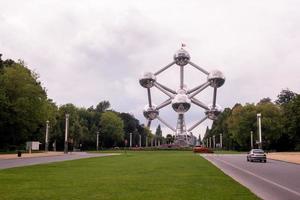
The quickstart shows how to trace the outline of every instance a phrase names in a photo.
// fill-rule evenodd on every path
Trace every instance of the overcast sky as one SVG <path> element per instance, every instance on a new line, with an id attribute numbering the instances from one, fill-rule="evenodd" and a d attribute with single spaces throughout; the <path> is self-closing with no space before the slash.
<path id="1" fill-rule="evenodd" d="M 3 58 L 22 59 L 30 68 L 40 74 L 40 80 L 47 89 L 49 98 L 51 98 L 59 105 L 70 103 L 80 106 L 88 107 L 104 100 L 109 100 L 114 110 L 131 113 L 144 123 L 142 111 L 147 101 L 146 90 L 139 85 L 138 80 L 143 72 L 148 71 L 154 72 L 172 61 L 174 52 L 180 48 L 182 43 L 186 44 L 186 50 L 191 54 L 191 60 L 207 70 L 219 69 L 226 75 L 226 82 L 218 91 L 217 103 L 223 107 L 231 107 L 236 103 L 257 102 L 264 97 L 270 97 L 273 101 L 282 89 L 287 88 L 295 92 L 300 93 L 300 0 L 212 0 L 208 1 L 192 0 L 137 1 L 111 0 L 103 1 L 39 0 L 0 0 L 0 52 Z M 179 67 L 174 65 L 171 69 L 159 75 L 158 80 L 168 86 L 177 89 L 179 85 Z M 205 82 L 207 76 L 187 65 L 185 76 L 187 87 L 191 88 Z M 186 124 L 190 126 L 204 116 L 203 109 L 193 105 L 190 112 L 186 114 Z M 176 115 L 170 106 L 161 110 L 160 115 L 175 127 L 176 123 Z M 212 87 L 196 97 L 209 105 L 212 100 Z M 168 97 L 153 88 L 154 103 L 159 104 Z M 206 121 L 193 132 L 197 134 L 203 133 L 210 121 Z M 164 135 L 171 132 L 163 126 Z M 157 122 L 151 127 L 156 128 Z"/>

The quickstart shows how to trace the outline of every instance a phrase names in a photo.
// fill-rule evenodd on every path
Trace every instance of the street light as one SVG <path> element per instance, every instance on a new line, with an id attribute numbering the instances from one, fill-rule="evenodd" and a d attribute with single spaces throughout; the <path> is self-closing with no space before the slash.
<path id="1" fill-rule="evenodd" d="M 261 113 L 259 113 L 257 114 L 258 126 L 259 140 L 259 148 L 262 149 L 262 140 L 261 125 Z"/>
<path id="2" fill-rule="evenodd" d="M 97 133 L 97 136 L 96 147 L 97 152 L 99 149 L 99 131 L 95 132 Z"/>
<path id="3" fill-rule="evenodd" d="M 132 147 L 132 133 L 130 133 L 130 147 Z"/>
<path id="4" fill-rule="evenodd" d="M 223 146 L 222 136 L 222 133 L 220 133 L 220 146 L 221 150 Z"/>
<path id="5" fill-rule="evenodd" d="M 253 131 L 250 131 L 251 137 L 251 149 L 253 149 Z"/>
<path id="6" fill-rule="evenodd" d="M 67 154 L 68 152 L 68 134 L 69 120 L 69 114 L 66 114 L 65 117 L 65 140 L 64 149 L 64 153 Z"/>
<path id="7" fill-rule="evenodd" d="M 49 124 L 49 120 L 47 120 L 46 123 L 46 131 L 45 135 L 46 133 L 45 138 L 45 152 L 48 152 L 48 134 Z"/>

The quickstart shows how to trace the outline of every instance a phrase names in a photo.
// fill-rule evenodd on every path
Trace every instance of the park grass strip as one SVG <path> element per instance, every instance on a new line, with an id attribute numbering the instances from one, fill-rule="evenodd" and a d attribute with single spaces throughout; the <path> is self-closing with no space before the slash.
<path id="1" fill-rule="evenodd" d="M 98 158 L 92 158 L 42 165 L 1 170 L 0 173 L 0 194 L 1 200 L 30 199 L 94 199 L 113 200 L 120 199 L 124 200 L 139 199 L 143 200 L 158 199 L 164 200 L 195 199 L 203 199 L 207 200 L 214 199 L 241 199 L 246 200 L 259 199 L 253 193 L 226 175 L 206 160 L 201 157 L 190 152 L 174 151 L 156 151 L 152 152 L 131 152 L 118 156 Z"/>

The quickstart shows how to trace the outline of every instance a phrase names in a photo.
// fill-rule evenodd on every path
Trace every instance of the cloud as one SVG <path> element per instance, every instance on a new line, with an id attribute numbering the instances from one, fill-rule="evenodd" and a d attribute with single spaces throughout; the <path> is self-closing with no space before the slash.
<path id="1" fill-rule="evenodd" d="M 298 10 L 300 2 L 291 0 L 243 1 L 238 0 L 226 1 L 184 1 L 180 0 L 152 1 L 84 1 L 16 1 L 1 1 L 0 6 L 0 50 L 4 58 L 23 59 L 29 66 L 40 74 L 41 80 L 48 91 L 48 95 L 59 104 L 71 102 L 79 106 L 89 107 L 104 99 L 109 100 L 115 110 L 133 113 L 141 122 L 145 121 L 142 115 L 142 109 L 147 102 L 146 91 L 137 82 L 143 71 L 155 71 L 171 62 L 174 53 L 182 42 L 187 44 L 186 48 L 191 55 L 191 60 L 209 71 L 216 68 L 224 72 L 226 79 L 225 85 L 218 90 L 218 103 L 223 107 L 231 107 L 237 102 L 256 102 L 265 96 L 275 99 L 280 90 L 287 87 L 296 92 L 300 92 L 299 77 L 298 79 L 300 59 L 298 55 L 300 43 L 300 14 Z M 175 90 L 178 86 L 178 67 L 174 65 L 171 69 L 161 74 L 157 79 Z M 186 83 L 190 89 L 204 82 L 207 77 L 191 67 L 186 67 Z M 188 127 L 203 116 L 203 110 L 194 105 L 186 117 Z M 161 110 L 161 116 L 176 127 L 176 113 L 169 107 Z M 200 100 L 208 104 L 212 102 L 212 90 L 210 88 L 197 96 Z M 157 105 L 168 97 L 153 89 L 153 100 Z M 207 121 L 196 129 L 196 133 L 204 133 L 206 126 L 212 123 Z M 153 122 L 153 128 L 157 126 L 158 122 Z"/>

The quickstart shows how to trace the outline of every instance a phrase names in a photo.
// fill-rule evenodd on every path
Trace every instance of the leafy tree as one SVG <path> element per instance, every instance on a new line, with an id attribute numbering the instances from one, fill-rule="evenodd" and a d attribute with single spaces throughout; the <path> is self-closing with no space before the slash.
<path id="1" fill-rule="evenodd" d="M 111 111 L 108 111 L 103 113 L 100 120 L 101 132 L 101 133 L 103 144 L 106 148 L 107 147 L 115 146 L 122 142 L 124 138 L 124 124 L 121 118 L 115 113 Z"/>
<path id="2" fill-rule="evenodd" d="M 277 104 L 282 105 L 288 103 L 295 98 L 297 94 L 293 92 L 288 89 L 284 89 L 284 91 L 283 89 L 277 97 L 278 99 L 274 102 Z"/>
<path id="3" fill-rule="evenodd" d="M 24 62 L 20 61 L 17 63 L 12 60 L 1 61 L 2 68 L 0 75 L 0 112 L 1 120 L 0 127 L 1 131 L 0 138 L 0 149 L 6 149 L 13 145 L 16 146 L 24 146 L 26 140 L 37 140 L 43 137 L 46 120 L 53 119 L 53 115 L 56 107 L 47 97 L 45 89 L 43 88 L 38 80 L 38 75 L 30 70 L 25 66 Z M 47 112 L 52 111 L 54 112 Z"/>
<path id="4" fill-rule="evenodd" d="M 282 150 L 295 150 L 299 151 L 300 149 L 300 95 L 296 95 L 291 101 L 282 105 L 283 115 L 283 133 L 278 143 L 279 149 Z"/>
<path id="5" fill-rule="evenodd" d="M 96 106 L 96 110 L 95 108 L 96 112 L 102 113 L 103 112 L 104 112 L 109 109 L 110 105 L 109 101 L 102 101 Z"/>
<path id="6" fill-rule="evenodd" d="M 166 140 L 167 144 L 172 144 L 174 142 L 174 138 L 171 134 L 167 134 L 166 136 Z"/>
<path id="7" fill-rule="evenodd" d="M 158 137 L 162 137 L 162 132 L 160 124 L 159 124 L 156 129 L 155 135 Z"/>

